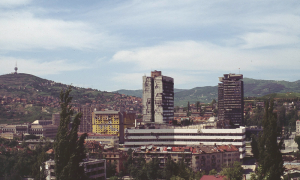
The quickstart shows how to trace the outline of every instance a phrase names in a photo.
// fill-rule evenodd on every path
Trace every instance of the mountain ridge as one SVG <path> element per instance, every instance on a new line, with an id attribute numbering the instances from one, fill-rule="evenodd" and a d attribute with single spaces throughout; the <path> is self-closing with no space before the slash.
<path id="1" fill-rule="evenodd" d="M 244 78 L 244 97 L 260 97 L 264 96 L 268 94 L 277 93 L 285 93 L 292 92 L 296 93 L 300 92 L 300 80 L 292 82 L 281 80 L 268 80 L 248 78 Z M 215 86 L 211 86 L 195 87 L 191 89 L 187 89 L 174 93 L 175 106 L 186 106 L 188 102 L 193 103 L 199 101 L 205 103 L 210 103 L 213 99 L 218 100 L 218 85 Z M 131 90 L 122 91 L 124 90 L 113 91 L 119 93 L 128 95 L 131 94 Z M 132 90 L 139 93 L 137 97 L 142 97 L 142 90 Z"/>

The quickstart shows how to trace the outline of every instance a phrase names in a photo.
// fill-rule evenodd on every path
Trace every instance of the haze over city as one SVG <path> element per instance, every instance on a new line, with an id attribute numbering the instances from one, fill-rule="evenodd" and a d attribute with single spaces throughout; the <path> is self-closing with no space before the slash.
<path id="1" fill-rule="evenodd" d="M 1 0 L 0 5 L 0 74 L 12 73 L 16 62 L 19 68 L 18 72 L 32 74 L 46 79 L 82 87 L 88 87 L 101 90 L 112 91 L 123 89 L 142 89 L 142 76 L 150 74 L 151 70 L 161 70 L 163 74 L 174 78 L 176 88 L 188 89 L 198 86 L 213 86 L 217 85 L 219 77 L 226 73 L 241 73 L 248 78 L 294 81 L 299 80 L 300 50 L 300 5 L 299 1 L 231 1 L 140 1 L 136 0 L 116 1 L 91 1 Z"/>

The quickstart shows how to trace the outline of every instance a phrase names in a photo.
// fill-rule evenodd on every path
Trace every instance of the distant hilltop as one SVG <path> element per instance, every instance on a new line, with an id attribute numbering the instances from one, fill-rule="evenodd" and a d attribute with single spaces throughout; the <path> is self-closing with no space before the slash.
<path id="1" fill-rule="evenodd" d="M 29 74 L 19 73 L 17 74 L 8 74 L 0 76 L 0 123 L 13 123 L 22 120 L 25 122 L 30 122 L 37 119 L 50 118 L 51 114 L 59 111 L 60 106 L 59 99 L 60 93 L 62 89 L 67 89 L 69 85 L 64 84 L 41 78 Z M 96 106 L 102 109 L 120 110 L 120 108 L 133 109 L 138 113 L 142 111 L 141 98 L 122 94 L 103 91 L 89 88 L 73 87 L 71 94 L 73 98 L 72 105 L 75 108 L 82 106 Z"/>

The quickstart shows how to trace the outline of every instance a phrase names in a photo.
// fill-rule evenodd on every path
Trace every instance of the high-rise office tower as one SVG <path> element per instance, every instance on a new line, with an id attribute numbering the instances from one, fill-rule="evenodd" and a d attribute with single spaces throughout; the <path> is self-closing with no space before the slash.
<path id="1" fill-rule="evenodd" d="M 149 77 L 143 76 L 143 121 L 163 123 L 168 123 L 173 120 L 174 116 L 174 82 L 173 78 L 161 75 L 161 71 L 152 71 L 151 73 L 151 77 Z"/>
<path id="2" fill-rule="evenodd" d="M 224 74 L 224 77 L 219 77 L 219 81 L 222 82 L 218 84 L 218 119 L 221 124 L 221 126 L 225 127 L 240 126 L 244 126 L 244 117 L 243 113 L 244 107 L 244 92 L 243 83 L 242 78 L 243 80 L 243 75 L 241 74 Z"/>

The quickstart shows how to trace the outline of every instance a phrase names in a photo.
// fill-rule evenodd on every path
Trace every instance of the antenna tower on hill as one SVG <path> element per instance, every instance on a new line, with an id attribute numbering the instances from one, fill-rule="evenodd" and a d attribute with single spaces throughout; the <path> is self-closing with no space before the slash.
<path id="1" fill-rule="evenodd" d="M 18 67 L 17 66 L 17 61 L 14 69 L 15 71 L 14 75 L 15 74 L 17 74 Z"/>

